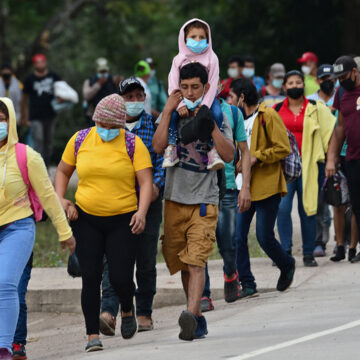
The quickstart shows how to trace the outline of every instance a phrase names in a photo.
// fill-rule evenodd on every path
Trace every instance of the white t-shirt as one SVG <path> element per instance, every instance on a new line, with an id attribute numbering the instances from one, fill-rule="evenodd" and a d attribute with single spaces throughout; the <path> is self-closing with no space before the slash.
<path id="1" fill-rule="evenodd" d="M 130 123 L 126 122 L 126 129 L 130 131 L 132 131 L 141 120 L 140 118 L 138 121 L 135 121 Z"/>
<path id="2" fill-rule="evenodd" d="M 245 119 L 244 120 L 245 131 L 247 136 L 247 141 L 248 147 L 250 150 L 251 142 L 251 138 L 253 126 L 258 113 L 258 111 L 255 111 L 249 118 Z M 238 191 L 239 190 L 241 190 L 242 184 L 242 175 L 243 174 L 239 173 L 236 178 L 236 183 Z"/>

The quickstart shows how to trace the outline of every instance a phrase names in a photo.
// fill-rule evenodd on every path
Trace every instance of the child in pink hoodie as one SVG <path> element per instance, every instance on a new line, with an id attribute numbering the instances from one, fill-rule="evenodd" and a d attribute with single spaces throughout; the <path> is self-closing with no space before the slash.
<path id="1" fill-rule="evenodd" d="M 180 103 L 177 109 L 173 114 L 171 119 L 169 131 L 169 144 L 164 153 L 164 158 L 163 167 L 171 167 L 178 163 L 179 159 L 177 153 L 177 121 L 180 115 L 181 117 L 189 116 L 189 110 L 194 111 L 198 106 L 205 105 L 211 109 L 217 125 L 221 130 L 222 127 L 223 117 L 220 104 L 216 97 L 217 88 L 219 80 L 219 64 L 217 56 L 212 49 L 211 34 L 209 25 L 205 22 L 195 18 L 185 23 L 180 30 L 178 39 L 179 47 L 179 51 L 178 55 L 174 57 L 168 80 L 170 95 L 174 90 L 179 89 L 179 77 L 180 69 L 185 65 L 192 62 L 199 62 L 208 70 L 210 88 L 203 96 L 194 103 L 186 99 Z M 207 170 L 217 170 L 224 167 L 224 163 L 213 146 L 208 155 L 208 159 Z"/>

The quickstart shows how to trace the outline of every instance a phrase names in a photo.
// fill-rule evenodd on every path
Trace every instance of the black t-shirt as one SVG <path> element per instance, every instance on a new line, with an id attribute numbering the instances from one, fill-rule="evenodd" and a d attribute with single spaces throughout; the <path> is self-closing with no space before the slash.
<path id="1" fill-rule="evenodd" d="M 55 73 L 50 71 L 49 71 L 47 75 L 42 77 L 37 77 L 34 73 L 30 75 L 25 79 L 24 88 L 24 93 L 29 96 L 29 120 L 40 120 L 42 121 L 46 120 L 51 119 L 56 115 L 51 105 L 51 102 L 54 97 L 53 93 L 54 87 L 54 82 L 62 79 Z"/>

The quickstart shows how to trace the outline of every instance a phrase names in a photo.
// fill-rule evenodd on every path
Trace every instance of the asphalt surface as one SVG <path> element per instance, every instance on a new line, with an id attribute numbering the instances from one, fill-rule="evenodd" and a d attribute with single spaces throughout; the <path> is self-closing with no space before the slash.
<path id="1" fill-rule="evenodd" d="M 86 338 L 83 317 L 77 314 L 31 313 L 29 317 L 29 331 L 28 358 L 40 360 L 45 359 L 88 359 L 95 360 L 120 359 L 175 360 L 194 359 L 198 360 L 221 359 L 241 360 L 246 359 L 314 359 L 318 360 L 347 359 L 359 359 L 358 346 L 360 335 L 360 276 L 360 265 L 343 262 L 335 264 L 324 258 L 320 260 L 321 267 L 306 270 L 312 273 L 301 282 L 297 281 L 294 286 L 284 293 L 270 292 L 262 294 L 257 298 L 242 300 L 227 305 L 223 300 L 215 301 L 215 311 L 206 313 L 209 333 L 206 339 L 185 342 L 178 339 L 177 319 L 184 306 L 175 306 L 154 310 L 155 330 L 150 332 L 137 334 L 135 338 L 126 341 L 121 338 L 118 324 L 116 336 L 111 338 L 102 337 L 104 351 L 93 353 L 85 353 Z M 269 262 L 269 272 L 276 271 Z M 302 265 L 298 264 L 300 273 Z"/>

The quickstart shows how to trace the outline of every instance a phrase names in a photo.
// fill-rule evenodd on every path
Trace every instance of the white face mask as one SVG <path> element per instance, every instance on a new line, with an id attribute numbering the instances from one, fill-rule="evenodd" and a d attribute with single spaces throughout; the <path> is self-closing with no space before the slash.
<path id="1" fill-rule="evenodd" d="M 252 78 L 253 77 L 255 73 L 255 69 L 253 68 L 244 68 L 242 72 L 244 77 L 248 78 Z"/>
<path id="2" fill-rule="evenodd" d="M 239 72 L 237 68 L 228 68 L 227 72 L 229 77 L 233 79 L 238 78 L 239 76 Z"/>
<path id="3" fill-rule="evenodd" d="M 303 73 L 303 74 L 308 75 L 311 73 L 311 68 L 309 66 L 303 65 L 301 68 L 301 69 Z"/>

